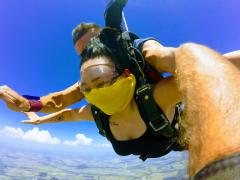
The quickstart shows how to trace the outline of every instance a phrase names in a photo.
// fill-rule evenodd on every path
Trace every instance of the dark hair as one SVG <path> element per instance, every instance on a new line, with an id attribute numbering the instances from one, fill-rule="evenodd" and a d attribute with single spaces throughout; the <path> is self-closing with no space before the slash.
<path id="1" fill-rule="evenodd" d="M 79 24 L 76 28 L 74 28 L 72 32 L 74 46 L 78 40 L 84 35 L 88 32 L 90 32 L 94 34 L 98 34 L 101 30 L 101 27 L 93 23 L 83 23 Z"/>
<path id="2" fill-rule="evenodd" d="M 115 63 L 116 69 L 118 72 L 122 72 L 122 68 L 119 67 L 121 66 L 117 63 L 118 53 L 118 47 L 119 32 L 116 31 L 112 29 L 106 28 L 107 29 L 103 29 L 100 34 L 92 38 L 83 51 L 81 55 L 82 57 L 81 61 L 80 66 L 81 67 L 83 63 L 90 59 L 93 59 L 97 57 L 106 57 L 113 61 Z"/>

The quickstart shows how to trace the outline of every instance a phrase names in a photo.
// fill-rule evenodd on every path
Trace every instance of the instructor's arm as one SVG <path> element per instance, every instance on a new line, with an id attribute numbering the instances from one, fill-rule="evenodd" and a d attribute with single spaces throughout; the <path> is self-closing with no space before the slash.
<path id="1" fill-rule="evenodd" d="M 40 98 L 41 104 L 42 102 L 43 107 L 40 112 L 47 113 L 49 113 L 59 111 L 73 104 L 82 100 L 84 96 L 83 95 L 80 91 L 80 89 L 78 83 L 75 84 L 62 91 L 57 92 L 49 94 Z"/>
<path id="2" fill-rule="evenodd" d="M 82 96 L 84 95 L 80 92 L 79 87 L 77 83 L 73 85 L 62 91 L 57 92 L 49 94 L 40 98 L 41 104 L 42 102 L 42 107 L 40 111 L 38 112 L 47 113 L 56 112 L 61 110 L 77 102 L 81 101 L 84 96 Z M 0 86 L 0 99 L 1 99 L 5 102 L 9 109 L 13 110 L 14 111 L 22 111 L 26 112 L 30 110 L 30 105 L 28 99 L 27 99 L 20 95 L 8 86 L 4 85 L 5 86 Z"/>

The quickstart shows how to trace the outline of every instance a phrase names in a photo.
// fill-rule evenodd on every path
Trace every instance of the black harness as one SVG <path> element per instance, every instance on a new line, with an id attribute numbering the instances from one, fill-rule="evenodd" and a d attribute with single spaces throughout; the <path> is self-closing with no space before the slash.
<path id="1" fill-rule="evenodd" d="M 170 139 L 169 145 L 164 152 L 160 152 L 154 155 L 141 155 L 140 157 L 143 161 L 150 157 L 159 157 L 166 154 L 172 150 L 172 144 L 176 143 L 176 138 L 178 134 L 179 130 L 177 127 L 180 110 L 178 104 L 176 107 L 175 116 L 173 121 L 171 124 L 165 115 L 162 110 L 156 103 L 153 97 L 152 93 L 152 89 L 148 79 L 145 75 L 144 71 L 150 67 L 146 62 L 142 56 L 141 52 L 133 46 L 133 41 L 137 36 L 131 33 L 127 32 L 122 33 L 118 42 L 114 41 L 110 34 L 108 37 L 108 32 L 104 34 L 104 29 L 103 31 L 104 37 L 103 37 L 106 42 L 106 38 L 110 38 L 110 40 L 113 44 L 112 48 L 116 50 L 118 56 L 119 62 L 116 63 L 123 69 L 128 69 L 135 75 L 136 79 L 136 86 L 134 96 L 134 98 L 138 107 L 140 114 L 144 121 L 147 127 L 155 136 L 163 138 L 164 137 Z M 110 117 L 92 104 L 91 110 L 100 134 L 109 139 L 108 135 L 104 128 Z"/>

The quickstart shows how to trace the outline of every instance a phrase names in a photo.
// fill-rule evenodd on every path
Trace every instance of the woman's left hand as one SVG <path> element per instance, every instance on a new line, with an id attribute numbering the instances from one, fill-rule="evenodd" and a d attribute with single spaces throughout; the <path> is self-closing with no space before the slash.
<path id="1" fill-rule="evenodd" d="M 43 123 L 42 118 L 37 115 L 36 113 L 30 112 L 21 112 L 24 114 L 29 118 L 29 120 L 25 120 L 21 121 L 22 123 L 27 124 L 32 124 L 37 125 Z"/>

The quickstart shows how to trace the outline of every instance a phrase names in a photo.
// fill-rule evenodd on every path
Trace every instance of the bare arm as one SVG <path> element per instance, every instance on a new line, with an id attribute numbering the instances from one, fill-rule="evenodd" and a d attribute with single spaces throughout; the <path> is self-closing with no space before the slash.
<path id="1" fill-rule="evenodd" d="M 0 87 L 0 99 L 1 99 L 5 102 L 9 109 L 13 110 L 14 111 L 28 111 L 30 109 L 30 105 L 28 100 L 20 95 L 9 87 L 5 85 L 1 86 Z"/>
<path id="2" fill-rule="evenodd" d="M 40 99 L 43 106 L 40 112 L 44 113 L 48 113 L 60 111 L 61 110 L 68 106 L 80 101 L 84 97 L 82 93 L 81 94 L 79 86 L 77 83 L 73 85 L 62 91 L 57 92 L 41 97 Z M 29 111 L 30 107 L 29 100 L 20 95 L 8 86 L 4 85 L 5 86 L 0 86 L 0 99 L 1 99 L 7 104 L 8 108 L 14 111 Z"/>
<path id="3" fill-rule="evenodd" d="M 237 69 L 228 61 L 223 56 L 208 48 L 197 44 L 184 44 L 176 52 L 176 74 L 178 81 L 179 88 L 183 95 L 186 105 L 184 121 L 188 124 L 191 134 L 189 145 L 189 160 L 190 176 L 194 175 L 202 168 L 213 161 L 240 151 L 240 134 L 239 130 L 240 126 L 240 115 L 239 111 L 240 101 L 240 71 Z"/>
<path id="4" fill-rule="evenodd" d="M 175 68 L 175 55 L 174 57 L 175 48 L 169 47 L 165 47 L 163 46 L 158 42 L 154 40 L 150 40 L 148 41 L 147 41 L 143 44 L 142 51 L 144 57 L 147 62 L 159 72 L 161 73 L 164 72 L 169 72 L 173 74 L 174 74 Z"/>
<path id="5" fill-rule="evenodd" d="M 148 40 L 150 41 L 146 41 L 143 45 L 142 51 L 143 55 L 148 63 L 158 71 L 161 73 L 164 72 L 169 72 L 173 74 L 174 74 L 175 70 L 175 56 L 176 48 L 170 47 L 165 47 L 158 42 L 154 40 Z M 236 51 L 230 52 L 226 54 L 223 55 L 224 57 L 232 63 L 239 69 L 240 69 L 240 50 L 238 50 Z"/>
<path id="6" fill-rule="evenodd" d="M 40 117 L 35 114 L 36 113 L 28 112 L 23 114 L 26 114 L 28 116 L 29 120 L 26 120 L 22 121 L 23 123 L 28 124 L 35 124 L 35 125 L 39 124 L 48 123 L 67 122 L 73 122 L 85 120 L 93 121 L 93 117 L 91 112 L 90 105 L 86 105 L 78 109 L 65 109 L 58 112 L 54 113 L 44 116 Z"/>
<path id="7" fill-rule="evenodd" d="M 43 107 L 40 112 L 45 113 L 47 113 L 56 112 L 65 108 L 73 104 L 82 100 L 84 96 L 83 95 L 80 91 L 80 89 L 78 83 L 75 84 L 62 91 L 57 92 L 49 94 L 40 98 L 41 101 L 43 105 Z"/>
<path id="8" fill-rule="evenodd" d="M 231 52 L 230 52 L 226 54 L 222 55 L 225 57 L 239 69 L 240 69 L 240 50 L 235 51 Z"/>

